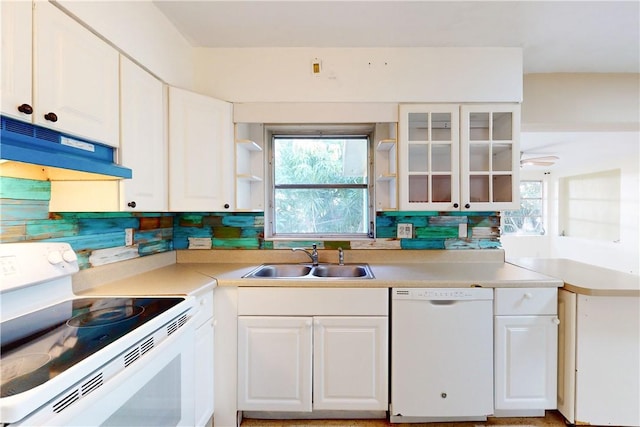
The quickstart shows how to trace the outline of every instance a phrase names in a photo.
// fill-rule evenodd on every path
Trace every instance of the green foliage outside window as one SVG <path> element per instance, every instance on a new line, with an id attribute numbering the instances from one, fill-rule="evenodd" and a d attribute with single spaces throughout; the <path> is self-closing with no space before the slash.
<path id="1" fill-rule="evenodd" d="M 518 210 L 503 211 L 501 220 L 502 228 L 502 234 L 535 235 L 543 235 L 545 232 L 543 221 L 543 181 L 520 181 L 520 188 L 521 208 Z"/>
<path id="2" fill-rule="evenodd" d="M 305 138 L 275 137 L 274 142 L 274 234 L 366 234 L 368 229 L 368 214 L 369 210 L 368 193 L 368 139 L 363 137 L 353 138 Z"/>

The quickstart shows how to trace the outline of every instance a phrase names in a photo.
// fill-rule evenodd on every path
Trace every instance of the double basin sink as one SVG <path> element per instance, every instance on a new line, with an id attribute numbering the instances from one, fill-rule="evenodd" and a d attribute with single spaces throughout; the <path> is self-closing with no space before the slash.
<path id="1" fill-rule="evenodd" d="M 368 264 L 318 264 L 320 265 L 287 263 L 273 264 L 263 264 L 247 274 L 242 278 L 299 279 L 316 279 L 320 278 L 325 279 L 372 279 L 374 276 Z"/>

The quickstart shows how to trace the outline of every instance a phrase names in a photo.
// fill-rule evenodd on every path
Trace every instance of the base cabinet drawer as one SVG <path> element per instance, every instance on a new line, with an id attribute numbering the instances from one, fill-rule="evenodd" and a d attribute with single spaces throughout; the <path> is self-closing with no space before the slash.
<path id="1" fill-rule="evenodd" d="M 557 315 L 557 308 L 558 292 L 557 288 L 500 288 L 495 290 L 494 311 L 495 315 Z"/>

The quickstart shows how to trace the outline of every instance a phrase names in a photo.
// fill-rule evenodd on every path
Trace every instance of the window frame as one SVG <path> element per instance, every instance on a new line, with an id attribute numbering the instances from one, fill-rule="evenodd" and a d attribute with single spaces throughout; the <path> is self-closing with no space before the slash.
<path id="1" fill-rule="evenodd" d="M 510 211 L 520 212 L 523 211 L 523 202 L 527 200 L 540 200 L 540 214 L 535 216 L 531 215 L 513 215 L 505 216 L 504 211 L 501 215 L 502 219 L 501 227 L 501 235 L 506 236 L 544 236 L 548 234 L 545 224 L 545 193 L 546 187 L 544 179 L 525 179 L 520 181 L 518 185 L 528 182 L 534 182 L 540 184 L 540 197 L 524 197 L 519 187 L 520 204 L 520 208 L 511 210 Z M 524 233 L 519 229 L 513 232 L 505 232 L 504 227 L 504 219 L 510 217 L 533 218 L 540 218 L 542 232 L 538 233 Z"/>
<path id="2" fill-rule="evenodd" d="M 269 240 L 286 240 L 314 242 L 318 240 L 328 241 L 365 240 L 373 238 L 374 232 L 375 217 L 374 158 L 373 141 L 374 125 L 368 124 L 332 124 L 328 125 L 277 125 L 265 126 L 266 134 L 266 150 L 267 164 L 265 200 L 265 220 L 264 239 Z M 361 188 L 366 191 L 367 203 L 366 211 L 367 215 L 368 228 L 365 233 L 298 233 L 274 232 L 276 219 L 275 204 L 275 170 L 274 145 L 276 137 L 314 139 L 367 138 L 367 184 L 289 184 L 279 185 L 278 188 L 296 189 L 339 188 Z"/>

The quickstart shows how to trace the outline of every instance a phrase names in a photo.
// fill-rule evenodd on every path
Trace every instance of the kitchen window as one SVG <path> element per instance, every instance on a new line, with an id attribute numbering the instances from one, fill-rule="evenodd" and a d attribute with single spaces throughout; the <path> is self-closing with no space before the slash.
<path id="1" fill-rule="evenodd" d="M 267 237 L 293 239 L 315 239 L 336 240 L 348 238 L 365 238 L 370 235 L 373 208 L 370 183 L 371 169 L 370 155 L 371 151 L 370 135 L 366 133 L 353 133 L 355 129 L 340 129 L 340 133 L 328 132 L 300 133 L 292 129 L 287 132 L 282 130 L 272 133 L 269 157 L 270 175 L 271 179 L 267 225 Z"/>
<path id="2" fill-rule="evenodd" d="M 543 219 L 543 181 L 539 180 L 534 180 L 530 181 L 524 180 L 520 182 L 520 209 L 503 211 L 501 215 L 502 217 L 502 234 L 507 235 L 545 235 Z"/>

